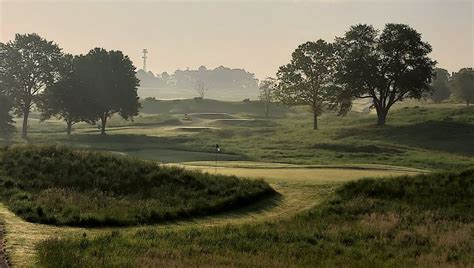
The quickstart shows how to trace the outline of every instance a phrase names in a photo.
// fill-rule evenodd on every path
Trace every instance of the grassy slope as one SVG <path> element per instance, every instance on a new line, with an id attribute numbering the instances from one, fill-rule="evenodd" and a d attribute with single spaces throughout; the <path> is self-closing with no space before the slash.
<path id="1" fill-rule="evenodd" d="M 142 158 L 170 162 L 201 161 L 214 161 L 214 145 L 219 142 L 223 151 L 220 155 L 220 160 L 248 160 L 311 165 L 318 164 L 330 165 L 339 164 L 380 164 L 439 170 L 464 168 L 473 164 L 474 132 L 474 107 L 468 108 L 448 103 L 439 105 L 427 104 L 420 106 L 401 107 L 393 110 L 389 115 L 388 127 L 378 128 L 374 126 L 375 115 L 353 112 L 342 118 L 330 113 L 323 115 L 320 119 L 320 130 L 312 131 L 311 115 L 303 108 L 296 108 L 284 118 L 274 119 L 267 121 L 251 121 L 238 124 L 229 124 L 221 120 L 193 120 L 192 122 L 182 121 L 182 115 L 141 115 L 132 122 L 126 122 L 115 117 L 110 120 L 110 125 L 113 129 L 108 137 L 99 137 L 97 129 L 83 124 L 76 126 L 75 134 L 68 138 L 64 133 L 64 123 L 55 120 L 44 123 L 31 122 L 30 142 L 37 143 L 60 142 L 78 146 L 122 152 Z M 205 128 L 218 126 L 215 130 Z M 200 127 L 187 131 L 187 128 Z M 243 116 L 234 115 L 235 119 Z M 245 110 L 235 110 L 241 113 Z"/>
<path id="2" fill-rule="evenodd" d="M 6 203 L 12 211 L 29 221 L 53 224 L 82 226 L 123 225 L 145 224 L 199 215 L 205 215 L 241 207 L 273 193 L 269 185 L 263 181 L 241 180 L 231 176 L 211 175 L 193 171 L 187 171 L 181 168 L 160 166 L 150 162 L 107 154 L 73 150 L 67 147 L 47 146 L 16 146 L 2 151 L 0 155 L 0 169 L 6 176 L 0 176 L 0 200 Z"/>
<path id="3" fill-rule="evenodd" d="M 223 213 L 207 216 L 162 223 L 155 225 L 133 226 L 134 227 L 85 228 L 62 226 L 44 225 L 27 222 L 17 216 L 0 203 L 0 218 L 4 218 L 7 231 L 7 250 L 10 262 L 19 267 L 33 267 L 36 254 L 36 244 L 48 238 L 61 238 L 81 236 L 85 233 L 89 238 L 109 233 L 114 230 L 119 230 L 123 233 L 133 233 L 145 230 L 181 230 L 214 226 L 238 225 L 285 219 L 308 209 L 319 203 L 330 194 L 334 192 L 335 184 L 322 184 L 317 181 L 311 182 L 284 182 L 271 184 L 279 194 L 271 198 L 262 200 L 244 208 Z"/>
<path id="4" fill-rule="evenodd" d="M 264 110 L 262 104 L 257 101 L 241 102 L 243 101 L 227 102 L 208 99 L 198 100 L 191 99 L 175 100 L 153 100 L 147 99 L 142 102 L 142 112 L 150 114 L 174 114 L 197 113 L 222 113 L 235 114 L 244 113 L 255 116 L 262 117 L 264 116 Z M 288 111 L 287 107 L 275 104 L 272 104 L 273 114 L 275 116 L 284 116 Z"/>
<path id="5" fill-rule="evenodd" d="M 368 179 L 349 183 L 339 188 L 334 196 L 311 210 L 289 219 L 259 224 L 195 229 L 191 228 L 179 231 L 143 230 L 125 233 L 117 231 L 92 239 L 78 237 L 60 240 L 54 239 L 43 242 L 39 247 L 39 264 L 46 267 L 123 266 L 256 266 L 286 267 L 291 266 L 390 266 L 395 267 L 419 265 L 428 267 L 439 266 L 472 266 L 474 262 L 474 169 L 460 173 L 444 173 L 378 180 Z"/>
<path id="6" fill-rule="evenodd" d="M 190 137 L 189 146 L 206 148 L 217 141 L 228 151 L 245 155 L 249 158 L 261 161 L 278 162 L 298 164 L 385 164 L 438 170 L 453 169 L 460 169 L 473 165 L 474 147 L 474 108 L 460 108 L 455 106 L 438 108 L 435 104 L 420 108 L 413 107 L 395 110 L 390 114 L 389 125 L 381 128 L 373 126 L 375 119 L 374 115 L 352 113 L 340 119 L 333 114 L 326 114 L 320 118 L 320 130 L 316 131 L 311 130 L 310 114 L 292 114 L 290 118 L 277 120 L 280 125 L 276 127 L 229 127 L 218 130 L 210 130 L 202 132 L 198 137 Z"/>

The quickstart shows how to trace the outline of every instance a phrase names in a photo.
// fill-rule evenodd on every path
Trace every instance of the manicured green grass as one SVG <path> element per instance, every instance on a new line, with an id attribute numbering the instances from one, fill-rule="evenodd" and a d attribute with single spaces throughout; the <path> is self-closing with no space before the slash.
<path id="1" fill-rule="evenodd" d="M 221 101 L 209 99 L 204 99 L 196 100 L 198 99 L 166 100 L 156 100 L 146 99 L 142 101 L 142 112 L 150 114 L 169 114 L 204 113 L 211 113 L 246 114 L 259 117 L 264 117 L 264 108 L 261 102 L 257 101 L 241 102 L 243 101 Z M 283 117 L 290 110 L 286 107 L 278 104 L 272 103 L 270 109 L 270 116 Z"/>
<path id="2" fill-rule="evenodd" d="M 5 175 L 0 177 L 0 200 L 8 205 L 11 210 L 26 220 L 41 223 L 78 226 L 116 226 L 146 224 L 220 212 L 242 207 L 274 193 L 271 187 L 263 181 L 249 180 L 242 180 L 232 176 L 211 175 L 195 171 L 188 171 L 181 168 L 161 166 L 156 163 L 105 153 L 76 150 L 60 146 L 13 146 L 0 152 L 0 172 Z"/>
<path id="3" fill-rule="evenodd" d="M 166 162 L 207 161 L 215 159 L 214 148 L 216 143 L 220 144 L 222 151 L 220 155 L 222 160 L 246 160 L 309 165 L 370 164 L 392 165 L 434 170 L 461 169 L 474 165 L 474 108 L 448 103 L 439 104 L 411 103 L 407 106 L 399 105 L 390 112 L 387 127 L 375 127 L 376 115 L 356 112 L 350 112 L 346 117 L 339 117 L 333 113 L 327 112 L 319 120 L 320 130 L 312 131 L 311 114 L 303 107 L 291 108 L 284 116 L 267 120 L 258 119 L 258 115 L 242 115 L 245 110 L 241 108 L 249 104 L 216 102 L 222 113 L 213 114 L 211 119 L 200 118 L 190 115 L 192 121 L 184 120 L 183 114 L 142 114 L 129 123 L 116 117 L 111 118 L 109 135 L 101 138 L 97 129 L 83 124 L 76 125 L 74 134 L 70 137 L 65 136 L 65 124 L 56 120 L 40 123 L 33 120 L 30 129 L 30 143 L 65 143 L 70 145 L 123 153 L 142 158 Z M 190 112 L 203 112 L 198 109 L 191 105 Z M 23 143 L 22 139 L 14 139 L 12 143 Z M 259 103 L 251 103 L 257 108 Z M 210 106 L 212 101 L 206 100 Z"/>
<path id="4" fill-rule="evenodd" d="M 316 131 L 311 129 L 311 117 L 302 113 L 294 114 L 285 119 L 275 120 L 280 125 L 273 127 L 228 127 L 216 130 L 203 131 L 197 136 L 188 137 L 188 143 L 190 147 L 208 148 L 217 141 L 228 151 L 244 155 L 249 159 L 262 161 L 310 165 L 317 164 L 329 165 L 338 164 L 378 164 L 393 165 L 436 170 L 461 169 L 474 165 L 474 109 L 454 107 L 448 108 L 438 108 L 434 105 L 423 108 L 427 112 L 419 112 L 422 108 L 411 107 L 411 108 L 394 110 L 390 115 L 388 125 L 384 127 L 378 127 L 374 125 L 375 115 L 352 113 L 342 118 L 330 113 L 326 114 L 320 118 L 320 129 Z M 448 117 L 452 119 L 443 120 Z"/>
<path id="5" fill-rule="evenodd" d="M 402 267 L 421 266 L 425 267 L 442 266 L 471 267 L 474 263 L 474 169 L 463 172 L 442 173 L 385 179 L 366 179 L 348 183 L 337 189 L 334 195 L 321 205 L 289 219 L 258 224 L 203 228 L 191 228 L 173 231 L 150 229 L 127 232 L 116 231 L 94 238 L 80 236 L 66 239 L 52 239 L 45 241 L 38 246 L 38 265 L 45 267 L 87 267 L 200 266 L 211 266 L 324 267 L 346 266 L 359 267 Z"/>

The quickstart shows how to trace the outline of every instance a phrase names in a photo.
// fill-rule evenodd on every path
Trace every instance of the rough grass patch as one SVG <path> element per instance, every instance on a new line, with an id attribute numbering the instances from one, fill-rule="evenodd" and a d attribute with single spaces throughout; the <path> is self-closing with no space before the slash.
<path id="1" fill-rule="evenodd" d="M 11 210 L 28 221 L 52 224 L 82 226 L 118 226 L 144 224 L 211 214 L 245 206 L 274 193 L 273 189 L 266 183 L 261 180 L 238 179 L 234 176 L 212 175 L 196 171 L 189 171 L 182 168 L 159 165 L 153 162 L 124 157 L 115 154 L 77 150 L 61 146 L 14 146 L 3 151 L 0 155 L 0 169 L 7 177 L 0 182 L 5 186 L 0 188 L 0 200 L 6 203 Z"/>

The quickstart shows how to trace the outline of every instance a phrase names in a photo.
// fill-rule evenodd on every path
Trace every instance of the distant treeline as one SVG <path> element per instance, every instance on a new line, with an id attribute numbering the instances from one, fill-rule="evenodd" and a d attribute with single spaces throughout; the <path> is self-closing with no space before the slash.
<path id="1" fill-rule="evenodd" d="M 258 88 L 258 79 L 256 79 L 254 74 L 242 69 L 233 69 L 222 66 L 220 66 L 214 69 L 207 69 L 204 65 L 195 70 L 177 70 L 171 75 L 166 72 L 159 74 L 155 74 L 150 71 L 138 70 L 136 75 L 140 82 L 140 87 L 167 88 L 183 88 L 190 89 L 195 88 L 196 83 L 203 83 L 208 89 L 239 89 Z"/>
<path id="2" fill-rule="evenodd" d="M 451 98 L 465 102 L 468 107 L 474 99 L 474 70 L 471 68 L 463 68 L 458 71 L 451 74 L 445 69 L 439 68 L 435 68 L 435 72 L 431 86 L 430 98 L 433 102 L 438 103 Z"/>

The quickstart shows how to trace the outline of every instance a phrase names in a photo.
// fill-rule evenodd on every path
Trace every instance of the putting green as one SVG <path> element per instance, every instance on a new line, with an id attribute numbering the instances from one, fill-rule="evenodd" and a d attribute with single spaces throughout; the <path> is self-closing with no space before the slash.
<path id="1" fill-rule="evenodd" d="M 383 177 L 420 174 L 427 171 L 402 167 L 378 165 L 352 165 L 330 166 L 302 165 L 297 165 L 274 163 L 248 162 L 244 161 L 225 161 L 217 162 L 217 168 L 215 162 L 204 161 L 194 162 L 183 163 L 182 166 L 189 169 L 195 169 L 210 173 L 218 173 L 228 175 L 233 175 L 243 177 L 258 178 L 262 178 L 271 183 L 282 182 L 290 183 L 293 182 L 313 184 L 330 183 L 337 183 L 359 179 L 366 177 Z"/>

